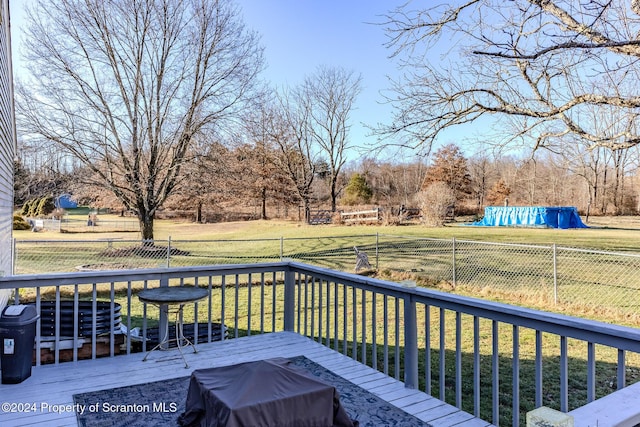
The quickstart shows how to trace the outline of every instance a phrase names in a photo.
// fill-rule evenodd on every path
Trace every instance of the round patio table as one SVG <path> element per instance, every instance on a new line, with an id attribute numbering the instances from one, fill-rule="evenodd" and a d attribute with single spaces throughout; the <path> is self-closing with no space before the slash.
<path id="1" fill-rule="evenodd" d="M 169 322 L 167 321 L 164 335 L 156 346 L 149 350 L 143 359 L 144 362 L 152 352 L 158 349 L 163 350 L 172 341 L 176 341 L 177 347 L 185 364 L 185 368 L 189 367 L 182 350 L 183 342 L 187 346 L 192 346 L 194 353 L 198 353 L 196 347 L 189 339 L 184 336 L 183 329 L 183 309 L 186 304 L 195 303 L 203 299 L 209 295 L 209 290 L 195 287 L 159 287 L 161 288 L 146 289 L 139 292 L 138 297 L 141 302 L 152 304 L 159 307 L 160 311 L 175 314 L 175 327 L 176 331 L 175 338 L 169 338 Z"/>

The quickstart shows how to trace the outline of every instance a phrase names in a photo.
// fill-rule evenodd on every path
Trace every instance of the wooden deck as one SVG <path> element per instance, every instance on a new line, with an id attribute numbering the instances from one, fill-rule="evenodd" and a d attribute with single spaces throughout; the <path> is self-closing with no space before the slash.
<path id="1" fill-rule="evenodd" d="M 54 412 L 56 405 L 73 405 L 73 394 L 186 376 L 193 370 L 276 357 L 289 357 L 303 355 L 409 413 L 437 427 L 453 426 L 468 427 L 490 426 L 490 424 L 422 392 L 406 389 L 403 384 L 326 347 L 296 333 L 280 332 L 199 345 L 197 355 L 187 351 L 185 355 L 190 366 L 186 369 L 177 351 L 153 353 L 147 362 L 142 362 L 143 355 L 139 353 L 108 358 L 34 367 L 31 377 L 18 385 L 0 384 L 0 401 L 20 404 L 20 412 L 6 412 L 4 405 L 0 412 L 0 427 L 37 425 L 58 426 L 77 426 L 76 416 L 73 410 Z"/>

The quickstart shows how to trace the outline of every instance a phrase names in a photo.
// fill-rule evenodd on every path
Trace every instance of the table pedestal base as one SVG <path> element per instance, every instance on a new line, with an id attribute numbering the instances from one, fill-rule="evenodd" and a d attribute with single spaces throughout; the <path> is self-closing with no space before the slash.
<path id="1" fill-rule="evenodd" d="M 145 362 L 151 353 L 156 350 L 165 350 L 163 346 L 167 345 L 166 350 L 170 349 L 169 348 L 168 343 L 175 341 L 179 352 L 185 365 L 185 369 L 189 367 L 184 355 L 182 348 L 185 347 L 191 346 L 193 350 L 193 353 L 197 353 L 197 349 L 193 343 L 188 338 L 184 336 L 183 329 L 183 310 L 184 304 L 180 304 L 178 308 L 175 312 L 176 317 L 175 322 L 176 338 L 169 338 L 169 326 L 168 321 L 166 326 L 165 333 L 160 342 L 150 350 L 147 353 L 143 359 Z M 183 341 L 186 345 L 182 345 Z M 167 313 L 170 313 L 167 308 Z"/>
<path id="2" fill-rule="evenodd" d="M 187 346 L 191 346 L 196 354 L 197 350 L 192 342 L 184 336 L 183 329 L 183 309 L 185 304 L 191 303 L 195 304 L 194 315 L 197 323 L 197 301 L 201 300 L 209 295 L 209 290 L 196 287 L 166 287 L 150 289 L 145 289 L 139 292 L 138 297 L 140 301 L 158 306 L 160 310 L 160 325 L 165 327 L 165 334 L 159 339 L 160 343 L 150 350 L 145 356 L 143 361 L 146 361 L 149 355 L 155 350 L 169 348 L 168 343 L 175 340 L 186 369 L 189 367 L 182 350 L 183 342 Z M 175 322 L 176 334 L 175 338 L 169 339 L 169 326 L 168 315 L 170 306 L 174 308 L 176 316 Z"/>

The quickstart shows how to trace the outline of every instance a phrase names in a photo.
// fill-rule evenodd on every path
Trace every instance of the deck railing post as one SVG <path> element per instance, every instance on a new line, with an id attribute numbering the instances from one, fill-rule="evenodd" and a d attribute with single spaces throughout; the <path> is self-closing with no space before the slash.
<path id="1" fill-rule="evenodd" d="M 284 331 L 294 331 L 295 311 L 295 272 L 288 268 L 285 270 L 284 283 Z"/>
<path id="2" fill-rule="evenodd" d="M 158 332 L 158 336 L 159 342 L 164 342 L 166 337 L 168 340 L 168 306 L 163 304 L 159 306 L 159 315 Z M 164 274 L 161 277 L 159 285 L 161 287 L 169 287 L 169 279 L 168 275 Z M 168 347 L 168 343 L 165 343 L 161 348 L 166 350 Z"/>
<path id="3" fill-rule="evenodd" d="M 405 344 L 404 367 L 404 379 L 405 387 L 411 389 L 417 389 L 419 384 L 418 379 L 418 346 L 417 327 L 416 304 L 414 295 L 406 293 L 403 301 L 404 309 L 404 332 Z"/>

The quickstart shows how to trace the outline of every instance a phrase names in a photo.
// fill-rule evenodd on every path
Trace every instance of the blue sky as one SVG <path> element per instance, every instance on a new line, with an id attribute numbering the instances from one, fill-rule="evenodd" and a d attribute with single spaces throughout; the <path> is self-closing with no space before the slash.
<path id="1" fill-rule="evenodd" d="M 293 86 L 302 82 L 305 76 L 313 74 L 319 65 L 338 66 L 359 73 L 363 79 L 363 90 L 357 101 L 356 107 L 352 114 L 352 126 L 351 133 L 352 145 L 362 145 L 375 143 L 376 138 L 368 135 L 370 131 L 363 123 L 374 125 L 379 122 L 389 123 L 392 111 L 389 105 L 384 105 L 380 92 L 389 88 L 388 76 L 398 74 L 395 65 L 388 57 L 390 52 L 383 46 L 386 40 L 383 26 L 374 24 L 383 21 L 382 15 L 406 1 L 374 0 L 237 0 L 247 26 L 260 33 L 265 50 L 268 67 L 263 78 L 277 86 Z M 11 1 L 11 14 L 16 74 L 19 74 L 19 49 L 16 43 L 20 37 L 20 28 L 23 24 L 21 9 L 23 2 Z M 444 140 L 440 144 L 445 144 L 452 141 Z"/>
<path id="2" fill-rule="evenodd" d="M 305 76 L 313 74 L 320 65 L 343 67 L 363 76 L 363 88 L 352 115 L 351 139 L 356 146 L 375 142 L 375 137 L 367 136 L 370 132 L 362 123 L 374 125 L 378 122 L 388 122 L 391 112 L 390 106 L 382 104 L 383 99 L 379 92 L 389 87 L 387 76 L 396 73 L 394 65 L 388 57 L 389 52 L 383 45 L 386 39 L 383 27 L 375 24 L 383 20 L 382 16 L 399 2 L 379 0 L 239 0 L 247 26 L 261 34 L 268 64 L 265 78 L 274 84 L 291 86 L 301 83 Z"/>
<path id="3" fill-rule="evenodd" d="M 363 79 L 363 90 L 357 101 L 356 109 L 352 113 L 351 137 L 354 145 L 375 144 L 376 138 L 363 123 L 374 126 L 378 123 L 390 123 L 393 111 L 384 101 L 381 91 L 387 91 L 391 86 L 387 76 L 394 78 L 399 74 L 396 63 L 388 57 L 392 51 L 383 46 L 388 40 L 381 22 L 385 21 L 384 15 L 407 2 L 407 0 L 237 0 L 241 7 L 246 25 L 261 34 L 268 64 L 265 79 L 276 85 L 296 85 L 322 65 L 337 66 L 359 73 Z M 434 151 L 444 145 L 455 142 L 469 155 L 482 148 L 473 143 L 467 144 L 488 130 L 487 121 L 479 121 L 471 126 L 450 128 L 444 132 L 434 144 Z M 396 161 L 414 161 L 413 152 L 398 153 L 395 149 L 386 153 Z M 355 160 L 360 156 L 354 151 L 351 158 Z M 416 3 L 415 7 L 427 7 L 422 3 Z"/>

